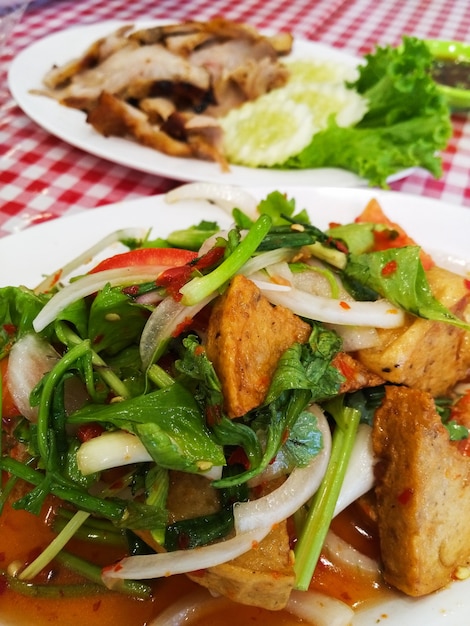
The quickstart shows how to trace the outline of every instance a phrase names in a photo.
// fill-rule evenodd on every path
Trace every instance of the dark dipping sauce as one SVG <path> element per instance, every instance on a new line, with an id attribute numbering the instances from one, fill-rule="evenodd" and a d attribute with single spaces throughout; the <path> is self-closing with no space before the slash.
<path id="1" fill-rule="evenodd" d="M 464 61 L 458 61 L 450 59 L 438 59 L 434 61 L 431 71 L 431 75 L 436 82 L 442 85 L 459 89 L 470 89 L 470 62 Z"/>

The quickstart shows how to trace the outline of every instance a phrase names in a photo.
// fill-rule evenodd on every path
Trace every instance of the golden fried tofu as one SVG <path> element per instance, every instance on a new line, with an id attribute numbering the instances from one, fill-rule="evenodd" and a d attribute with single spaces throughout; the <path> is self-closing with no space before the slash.
<path id="1" fill-rule="evenodd" d="M 282 610 L 286 605 L 295 582 L 295 576 L 292 556 L 286 522 L 282 522 L 273 528 L 271 532 L 255 547 L 248 552 L 226 563 L 188 574 L 190 579 L 214 592 L 225 596 L 236 602 L 272 610 Z"/>
<path id="2" fill-rule="evenodd" d="M 206 348 L 207 356 L 213 363 L 222 385 L 227 415 L 232 418 L 240 417 L 263 402 L 273 374 L 281 354 L 295 342 L 304 343 L 308 340 L 311 330 L 310 325 L 303 321 L 289 310 L 281 306 L 274 306 L 261 293 L 254 283 L 242 275 L 234 276 L 226 292 L 217 301 L 210 316 Z"/>
<path id="3" fill-rule="evenodd" d="M 405 327 L 389 330 L 378 330 L 380 338 L 380 345 L 358 351 L 355 356 L 369 369 L 390 382 L 428 391 L 432 396 L 446 395 L 458 381 L 465 377 L 470 367 L 470 334 L 452 325 L 440 322 L 433 322 L 409 315 Z M 435 297 L 458 316 L 463 318 L 470 310 L 470 294 L 464 278 L 442 268 L 434 267 L 427 272 L 428 280 Z"/>
<path id="4" fill-rule="evenodd" d="M 384 402 L 376 413 L 373 429 L 373 448 L 378 461 L 376 467 L 377 512 L 384 577 L 387 582 L 411 596 L 422 596 L 445 586 L 456 576 L 459 568 L 470 566 L 470 457 L 463 455 L 456 442 L 450 442 L 448 433 L 435 409 L 433 398 L 425 391 L 396 386 L 387 386 Z"/>
<path id="5" fill-rule="evenodd" d="M 190 579 L 216 593 L 221 594 L 237 602 L 276 610 L 284 608 L 288 600 L 295 581 L 291 550 L 286 522 L 282 522 L 273 528 L 266 538 L 248 552 L 226 563 L 187 574 Z M 216 512 L 220 508 L 216 491 L 206 477 L 180 472 L 170 472 L 170 488 L 167 504 L 172 521 L 195 517 Z"/>

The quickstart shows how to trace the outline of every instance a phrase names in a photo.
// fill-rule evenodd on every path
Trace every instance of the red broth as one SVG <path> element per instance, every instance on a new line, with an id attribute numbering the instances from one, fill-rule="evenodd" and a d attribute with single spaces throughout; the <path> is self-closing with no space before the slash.
<path id="1" fill-rule="evenodd" d="M 144 626 L 174 601 L 200 587 L 183 576 L 175 576 L 155 581 L 153 599 L 144 601 L 137 600 L 112 592 L 75 598 L 37 598 L 18 594 L 9 588 L 4 577 L 0 579 L 0 616 L 6 624 L 19 626 L 59 624 L 63 626 L 76 626 L 77 622 L 91 626 Z M 55 536 L 46 523 L 50 510 L 46 509 L 40 518 L 6 506 L 0 520 L 0 569 L 5 570 L 13 561 L 30 562 Z M 367 577 L 359 577 L 339 568 L 323 557 L 316 571 L 312 587 L 324 591 L 335 590 L 335 596 L 355 607 L 363 602 L 379 599 L 386 589 L 378 587 Z M 236 610 L 227 612 L 226 608 L 210 615 L 211 626 L 237 626 L 241 623 L 260 624 L 268 623 L 272 626 L 294 626 L 300 623 L 296 618 L 283 611 L 271 612 L 259 608 L 237 605 Z M 335 531 L 342 536 L 362 545 L 361 549 L 369 553 L 373 552 L 376 541 L 370 528 L 364 530 L 364 521 L 352 507 L 335 520 Z M 66 549 L 102 564 L 113 562 L 122 556 L 116 549 L 98 548 L 84 542 L 72 541 Z M 48 580 L 52 583 L 65 582 L 77 582 L 77 577 L 67 574 L 59 567 L 52 566 L 40 575 L 42 581 Z M 186 622 L 192 626 L 204 626 L 209 618 L 207 614 L 201 621 Z"/>

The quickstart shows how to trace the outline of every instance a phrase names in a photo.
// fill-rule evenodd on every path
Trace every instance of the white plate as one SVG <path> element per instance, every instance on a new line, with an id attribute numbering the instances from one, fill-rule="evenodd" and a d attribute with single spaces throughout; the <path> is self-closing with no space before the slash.
<path id="1" fill-rule="evenodd" d="M 204 201 L 193 202 L 185 201 L 168 207 L 163 196 L 156 196 L 86 211 L 76 215 L 59 219 L 36 226 L 17 234 L 0 239 L 0 258 L 5 260 L 0 265 L 0 286 L 24 284 L 32 288 L 41 281 L 42 275 L 50 273 L 114 229 L 125 227 L 152 227 L 153 236 L 166 236 L 170 231 L 197 223 L 202 219 L 218 220 L 221 226 L 230 224 L 230 217 L 220 209 Z M 290 188 L 279 184 L 277 189 L 296 199 L 297 209 L 308 208 L 313 222 L 323 229 L 331 222 L 349 222 L 362 210 L 369 199 L 376 197 L 389 217 L 403 226 L 427 250 L 433 253 L 439 251 L 438 260 L 463 272 L 470 270 L 470 254 L 468 248 L 468 234 L 470 230 L 470 210 L 416 196 L 367 189 L 307 188 Z M 353 622 L 354 626 L 401 626 L 409 624 L 416 626 L 461 626 L 467 623 L 470 612 L 470 580 L 451 584 L 447 589 L 419 600 L 398 596 L 365 611 L 357 613 Z M 263 198 L 273 187 L 251 189 L 256 197 Z"/>
<path id="2" fill-rule="evenodd" d="M 366 181 L 351 172 L 335 168 L 322 168 L 306 170 L 274 170 L 233 166 L 228 173 L 221 172 L 218 164 L 200 160 L 171 157 L 123 138 L 113 137 L 105 138 L 98 133 L 86 122 L 84 113 L 65 107 L 50 98 L 30 94 L 29 89 L 42 87 L 41 79 L 53 65 L 60 65 L 73 58 L 82 55 L 87 46 L 97 39 L 110 33 L 124 23 L 113 20 L 92 25 L 78 27 L 58 32 L 34 43 L 19 54 L 11 63 L 8 80 L 11 92 L 17 103 L 28 116 L 43 128 L 72 145 L 92 154 L 122 165 L 145 172 L 184 181 L 202 180 L 244 185 L 274 185 L 278 183 L 286 185 L 330 186 L 347 187 L 368 185 Z M 356 67 L 360 60 L 338 49 L 312 42 L 296 39 L 292 55 L 301 58 L 314 58 L 341 62 L 352 67 Z M 136 27 L 147 27 L 161 22 L 136 22 Z M 410 169 L 390 177 L 390 181 L 406 176 Z"/>

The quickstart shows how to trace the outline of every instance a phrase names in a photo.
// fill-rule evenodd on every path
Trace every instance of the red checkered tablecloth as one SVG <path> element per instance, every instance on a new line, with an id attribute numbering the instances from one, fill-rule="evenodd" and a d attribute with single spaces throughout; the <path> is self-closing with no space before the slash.
<path id="1" fill-rule="evenodd" d="M 106 20 L 168 19 L 176 21 L 187 19 L 207 19 L 216 15 L 251 23 L 257 27 L 292 31 L 295 36 L 341 48 L 354 55 L 363 55 L 377 44 L 398 44 L 404 33 L 424 38 L 457 39 L 470 42 L 470 3 L 466 0 L 256 0 L 195 0 L 185 3 L 172 0 L 53 0 L 38 0 L 31 3 L 0 60 L 0 89 L 5 87 L 5 73 L 13 56 L 32 43 L 52 33 L 71 26 L 90 24 Z M 0 103 L 0 236 L 16 232 L 41 221 L 115 202 L 163 192 L 176 185 L 177 181 L 143 173 L 106 161 L 73 147 L 43 130 L 26 116 L 8 95 Z M 467 114 L 453 116 L 454 134 L 443 156 L 444 176 L 437 181 L 425 172 L 417 171 L 391 185 L 392 189 L 427 196 L 470 207 L 470 122 Z"/>

